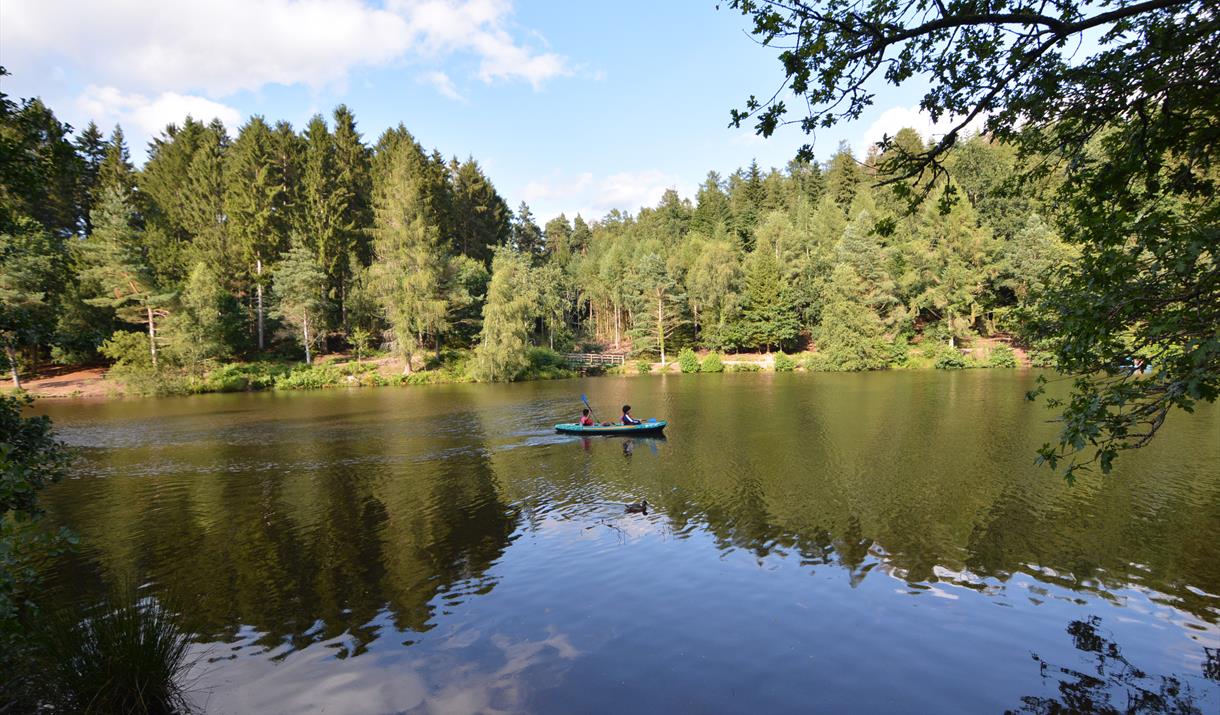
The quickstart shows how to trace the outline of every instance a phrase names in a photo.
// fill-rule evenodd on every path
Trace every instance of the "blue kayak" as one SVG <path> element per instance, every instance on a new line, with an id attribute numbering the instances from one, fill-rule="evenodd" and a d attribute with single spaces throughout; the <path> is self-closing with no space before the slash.
<path id="1" fill-rule="evenodd" d="M 583 426 L 577 423 L 563 423 L 555 425 L 555 430 L 560 433 L 571 434 L 596 435 L 621 435 L 644 434 L 659 434 L 667 424 L 666 421 L 652 419 L 637 425 L 621 425 L 615 424 L 603 425 Z"/>

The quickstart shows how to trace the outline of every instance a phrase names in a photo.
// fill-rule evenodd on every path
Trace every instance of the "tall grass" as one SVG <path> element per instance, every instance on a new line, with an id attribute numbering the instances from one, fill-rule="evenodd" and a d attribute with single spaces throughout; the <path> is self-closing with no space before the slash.
<path id="1" fill-rule="evenodd" d="M 88 714 L 114 713 L 152 715 L 189 712 L 185 693 L 185 678 L 192 665 L 187 653 L 192 636 L 181 624 L 178 616 L 156 600 L 115 597 L 98 606 L 94 614 L 82 620 L 63 614 L 49 618 L 41 647 L 48 706 L 54 711 Z"/>

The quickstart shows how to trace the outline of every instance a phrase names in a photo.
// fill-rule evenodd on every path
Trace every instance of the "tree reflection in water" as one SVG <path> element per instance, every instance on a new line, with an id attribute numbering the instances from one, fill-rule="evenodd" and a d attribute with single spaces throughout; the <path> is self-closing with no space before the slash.
<path id="1" fill-rule="evenodd" d="M 1059 698 L 1028 696 L 1022 698 L 1022 707 L 1007 712 L 1044 714 L 1059 713 L 1202 713 L 1190 685 L 1176 676 L 1147 674 L 1123 655 L 1119 645 L 1101 632 L 1102 620 L 1094 615 L 1085 620 L 1073 620 L 1066 629 L 1076 649 L 1096 659 L 1093 673 L 1085 673 L 1075 668 L 1051 663 L 1035 653 L 1030 654 L 1039 664 L 1043 679 L 1052 678 L 1058 681 Z M 1203 668 L 1205 677 L 1216 679 L 1215 649 L 1206 648 L 1207 659 Z"/>

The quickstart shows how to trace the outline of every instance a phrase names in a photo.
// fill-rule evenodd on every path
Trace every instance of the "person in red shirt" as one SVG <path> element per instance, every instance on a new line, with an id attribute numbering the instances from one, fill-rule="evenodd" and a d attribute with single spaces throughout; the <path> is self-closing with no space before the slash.
<path id="1" fill-rule="evenodd" d="M 594 422 L 590 415 L 590 410 L 586 408 L 582 410 L 582 416 L 580 419 L 579 424 L 582 426 L 594 426 Z"/>

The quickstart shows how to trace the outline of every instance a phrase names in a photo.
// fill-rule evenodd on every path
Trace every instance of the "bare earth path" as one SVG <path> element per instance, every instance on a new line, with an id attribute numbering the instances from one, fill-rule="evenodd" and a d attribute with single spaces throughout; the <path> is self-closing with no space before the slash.
<path id="1" fill-rule="evenodd" d="M 23 380 L 23 388 L 36 397 L 45 398 L 88 397 L 107 397 L 116 391 L 116 386 L 103 380 L 106 370 L 97 366 L 95 368 L 51 368 L 39 371 L 37 376 Z M 4 386 L 11 387 L 11 382 Z"/>

